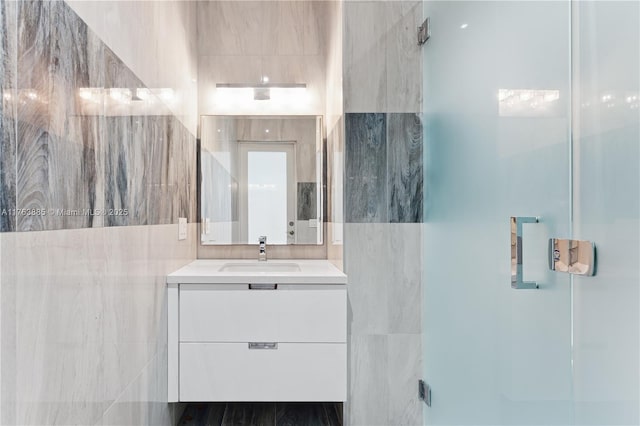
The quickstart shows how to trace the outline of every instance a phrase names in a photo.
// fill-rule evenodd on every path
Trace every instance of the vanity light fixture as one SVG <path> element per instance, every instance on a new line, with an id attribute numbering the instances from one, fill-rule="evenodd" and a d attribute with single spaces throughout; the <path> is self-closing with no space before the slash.
<path id="1" fill-rule="evenodd" d="M 254 100 L 271 100 L 276 98 L 287 99 L 291 99 L 306 92 L 306 84 L 302 83 L 269 83 L 268 77 L 263 77 L 263 83 L 254 84 L 248 83 L 231 84 L 223 83 L 216 83 L 216 89 L 220 90 L 228 91 L 232 93 L 240 94 L 246 92 L 251 92 Z"/>

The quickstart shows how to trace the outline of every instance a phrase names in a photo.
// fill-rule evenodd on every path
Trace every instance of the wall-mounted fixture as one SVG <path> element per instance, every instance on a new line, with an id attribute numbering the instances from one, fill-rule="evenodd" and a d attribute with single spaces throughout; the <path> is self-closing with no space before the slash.
<path id="1" fill-rule="evenodd" d="M 426 43 L 429 39 L 431 35 L 430 28 L 430 19 L 431 18 L 427 17 L 421 26 L 418 27 L 417 39 L 418 45 L 422 45 Z"/>
<path id="2" fill-rule="evenodd" d="M 251 94 L 254 100 L 264 100 L 291 99 L 302 96 L 306 93 L 306 84 L 290 83 L 268 83 L 268 79 L 265 78 L 263 83 L 254 84 L 248 83 L 232 84 L 220 83 L 216 84 L 216 89 L 244 95 Z"/>

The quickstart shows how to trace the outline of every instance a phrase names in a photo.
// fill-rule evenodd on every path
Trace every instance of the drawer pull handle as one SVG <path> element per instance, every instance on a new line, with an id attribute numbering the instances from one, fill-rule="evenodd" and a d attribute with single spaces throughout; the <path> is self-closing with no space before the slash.
<path id="1" fill-rule="evenodd" d="M 249 342 L 247 347 L 251 350 L 256 349 L 277 349 L 279 345 L 275 342 Z"/>
<path id="2" fill-rule="evenodd" d="M 249 284 L 249 289 L 252 290 L 276 290 L 277 288 L 277 284 Z"/>

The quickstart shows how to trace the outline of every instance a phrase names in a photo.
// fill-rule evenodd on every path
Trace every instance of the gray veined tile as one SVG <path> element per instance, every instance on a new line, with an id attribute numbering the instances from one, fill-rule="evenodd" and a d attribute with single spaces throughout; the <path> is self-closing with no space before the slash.
<path id="1" fill-rule="evenodd" d="M 386 224 L 388 230 L 387 251 L 386 258 L 391 259 L 386 268 L 390 277 L 386 287 L 389 322 L 389 333 L 422 333 L 422 267 L 423 263 L 422 238 L 422 224 L 418 223 Z"/>
<path id="2" fill-rule="evenodd" d="M 106 131 L 108 147 L 105 169 L 106 173 L 105 198 L 105 208 L 117 211 L 123 211 L 122 215 L 108 215 L 105 219 L 105 226 L 142 225 L 147 224 L 147 203 L 148 197 L 146 193 L 147 183 L 144 166 L 144 147 L 141 136 L 146 130 L 145 120 L 141 117 L 118 116 L 106 118 Z"/>
<path id="3" fill-rule="evenodd" d="M 148 195 L 146 216 L 148 224 L 167 224 L 173 222 L 178 199 L 177 182 L 172 182 L 172 178 L 182 177 L 182 174 L 171 173 L 171 168 L 180 159 L 173 156 L 174 145 L 181 146 L 179 127 L 175 125 L 177 120 L 170 116 L 149 116 L 144 119 L 150 124 L 142 142 L 146 145 L 144 167 L 147 178 L 147 185 L 143 192 Z M 178 132 L 173 131 L 177 127 Z"/>
<path id="4" fill-rule="evenodd" d="M 20 30 L 17 42 L 18 68 L 20 72 L 17 77 L 17 165 L 16 204 L 19 209 L 57 209 L 81 211 L 98 207 L 102 177 L 100 173 L 102 124 L 100 117 L 84 116 L 76 90 L 82 87 L 103 87 L 102 57 L 103 45 L 79 18 L 62 2 L 20 2 L 18 8 L 18 25 Z M 49 214 L 34 216 L 17 216 L 17 230 L 40 230 L 99 226 L 89 214 Z"/>
<path id="5" fill-rule="evenodd" d="M 197 182 L 196 181 L 196 140 L 184 125 L 176 117 L 171 117 L 169 121 L 171 130 L 169 133 L 171 139 L 170 146 L 170 160 L 172 173 L 169 180 L 171 184 L 175 188 L 177 205 L 173 215 L 174 223 L 177 223 L 177 217 L 186 217 L 190 223 L 196 221 L 197 196 L 196 191 Z"/>
<path id="6" fill-rule="evenodd" d="M 417 387 L 418 380 L 423 377 L 422 362 L 422 334 L 393 334 L 388 336 L 388 368 L 387 372 L 388 382 L 388 388 L 390 392 L 388 404 L 388 424 L 406 426 L 423 426 L 422 410 L 423 404 L 418 398 Z"/>
<path id="7" fill-rule="evenodd" d="M 387 74 L 386 86 L 387 90 L 387 107 L 385 111 L 392 112 L 421 112 L 422 92 L 422 82 L 423 78 L 422 69 L 423 57 L 422 59 L 423 48 L 415 42 L 416 34 L 416 29 L 422 22 L 423 10 L 422 1 L 413 0 L 411 1 L 396 1 L 384 2 L 387 10 L 386 16 L 388 21 L 387 48 L 386 52 Z"/>
<path id="8" fill-rule="evenodd" d="M 50 196 L 49 189 L 50 185 L 48 159 L 50 155 L 49 148 L 50 138 L 45 132 L 33 126 L 28 126 L 21 122 L 18 128 L 18 134 L 21 140 L 18 150 L 18 157 L 17 194 L 16 207 L 25 209 L 54 208 Z M 17 229 L 23 231 L 48 229 L 45 217 L 41 215 L 16 216 Z M 60 220 L 56 220 L 59 225 Z"/>
<path id="9" fill-rule="evenodd" d="M 0 137 L 3 141 L 0 145 L 0 232 L 13 231 L 16 225 L 15 216 L 11 210 L 16 208 L 16 133 L 15 127 L 16 107 L 15 101 L 17 93 L 16 88 L 16 32 L 16 2 L 1 2 L 0 7 L 0 50 L 0 93 L 2 97 L 0 104 Z"/>
<path id="10" fill-rule="evenodd" d="M 15 395 L 18 384 L 18 373 L 17 369 L 18 361 L 17 351 L 18 341 L 17 317 L 18 313 L 18 293 L 21 289 L 16 277 L 17 262 L 19 258 L 16 244 L 23 233 L 9 232 L 0 235 L 0 267 L 2 273 L 0 279 L 1 290 L 0 295 L 0 329 L 1 337 L 0 342 L 2 378 L 0 384 L 4 397 L 0 398 L 0 424 L 16 424 L 16 403 L 15 398 L 7 398 L 6 395 Z"/>
<path id="11" fill-rule="evenodd" d="M 389 389 L 387 374 L 389 366 L 388 335 L 368 335 L 366 336 L 352 336 L 350 348 L 350 376 L 347 402 L 348 424 L 352 426 L 388 426 L 389 404 L 390 395 L 393 390 Z"/>
<path id="12" fill-rule="evenodd" d="M 383 223 L 388 221 L 388 215 L 386 203 L 387 195 L 387 169 L 386 158 L 387 154 L 386 133 L 386 114 L 374 113 L 354 113 L 345 115 L 345 186 L 346 190 L 345 197 L 346 222 L 359 223 L 364 222 Z"/>
<path id="13" fill-rule="evenodd" d="M 168 182 L 168 159 L 166 153 L 168 145 L 165 122 L 166 117 L 149 117 L 151 132 L 146 153 L 147 154 L 145 168 L 148 172 L 148 178 L 144 193 L 148 196 L 146 214 L 147 220 L 147 224 L 166 224 L 171 223 L 173 211 L 175 205 L 176 191 L 170 191 L 171 186 Z M 161 158 L 153 158 L 154 153 L 157 157 L 159 153 Z"/>
<path id="14" fill-rule="evenodd" d="M 389 311 L 388 288 L 394 278 L 391 274 L 391 269 L 388 264 L 392 259 L 389 255 L 388 243 L 390 230 L 388 224 L 348 223 L 344 225 L 344 253 L 346 272 L 349 277 L 349 304 L 350 308 L 349 331 L 351 335 L 385 334 L 389 332 Z"/>
<path id="15" fill-rule="evenodd" d="M 317 194 L 316 192 L 317 186 L 315 182 L 297 182 L 297 220 L 304 220 L 315 219 L 318 217 L 317 206 Z"/>
<path id="16" fill-rule="evenodd" d="M 389 212 L 389 221 L 402 223 L 409 222 L 422 222 L 423 208 L 423 133 L 421 120 L 419 114 L 411 113 L 390 113 L 388 117 L 387 151 L 388 157 L 387 176 Z"/>
<path id="17" fill-rule="evenodd" d="M 386 24 L 387 2 L 377 1 L 346 1 L 343 6 L 344 26 L 343 42 L 344 48 L 343 56 L 344 60 L 343 64 L 344 112 L 371 112 L 386 111 L 387 101 L 387 64 L 386 53 L 388 41 L 386 36 L 387 32 Z"/>
<path id="18" fill-rule="evenodd" d="M 120 115 L 112 115 L 105 118 L 105 143 L 106 147 L 105 178 L 105 207 L 116 212 L 126 212 L 126 214 L 114 214 L 105 216 L 105 226 L 142 225 L 148 224 L 148 204 L 149 197 L 147 193 L 152 177 L 148 166 L 149 162 L 148 157 L 153 154 L 150 140 L 154 133 L 155 122 L 153 117 L 146 116 Z M 104 62 L 105 72 L 105 87 L 107 91 L 113 88 L 128 88 L 145 87 L 142 83 L 124 63 L 110 50 L 105 48 Z"/>
<path id="19" fill-rule="evenodd" d="M 15 332 L 19 337 L 16 341 L 16 390 L 13 395 L 16 411 L 14 424 L 94 424 L 109 404 L 104 398 L 103 385 L 105 380 L 103 358 L 105 352 L 102 290 L 108 271 L 105 259 L 107 253 L 102 243 L 103 229 L 84 229 L 60 232 L 30 233 L 16 233 L 15 258 L 11 280 L 16 282 Z"/>

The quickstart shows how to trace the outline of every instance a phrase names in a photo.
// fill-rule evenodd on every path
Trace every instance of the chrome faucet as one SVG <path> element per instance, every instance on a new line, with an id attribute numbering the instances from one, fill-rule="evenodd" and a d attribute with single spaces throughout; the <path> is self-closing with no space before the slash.
<path id="1" fill-rule="evenodd" d="M 265 261 L 267 260 L 266 249 L 266 243 L 267 237 L 265 236 L 260 236 L 259 239 L 259 255 L 258 260 L 261 261 Z"/>

